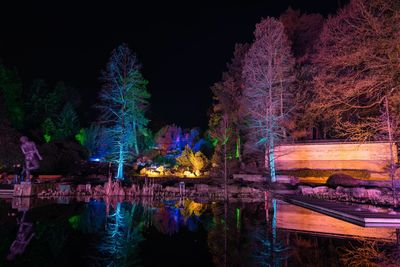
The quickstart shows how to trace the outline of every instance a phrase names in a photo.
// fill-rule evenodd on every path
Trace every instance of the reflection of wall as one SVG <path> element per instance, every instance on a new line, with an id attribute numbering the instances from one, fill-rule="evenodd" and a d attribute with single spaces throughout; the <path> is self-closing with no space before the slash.
<path id="1" fill-rule="evenodd" d="M 303 232 L 314 232 L 320 234 L 348 236 L 356 236 L 390 240 L 396 240 L 396 229 L 392 228 L 365 228 L 318 213 L 304 208 L 278 201 L 277 212 L 277 227 L 281 229 L 291 230 Z"/>
<path id="2" fill-rule="evenodd" d="M 327 143 L 301 144 L 283 145 L 276 147 L 276 166 L 278 170 L 302 169 L 306 168 L 313 169 L 344 169 L 367 170 L 378 172 L 382 172 L 387 165 L 390 159 L 390 148 L 389 143 L 379 142 L 374 143 Z M 397 163 L 397 150 L 394 144 L 395 159 Z"/>

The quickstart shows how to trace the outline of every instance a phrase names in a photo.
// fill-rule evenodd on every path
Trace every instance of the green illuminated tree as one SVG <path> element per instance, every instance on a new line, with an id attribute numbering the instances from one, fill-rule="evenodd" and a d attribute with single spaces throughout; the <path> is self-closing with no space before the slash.
<path id="1" fill-rule="evenodd" d="M 139 154 L 138 136 L 143 130 L 147 126 L 148 120 L 145 116 L 145 110 L 148 103 L 147 99 L 151 97 L 146 88 L 148 82 L 143 77 L 140 71 L 140 66 L 136 56 L 128 47 L 125 43 L 113 50 L 105 71 L 102 74 L 103 88 L 100 94 L 100 98 L 101 102 L 98 106 L 101 112 L 100 121 L 107 129 L 112 141 L 112 146 L 111 157 L 118 163 L 117 179 L 124 179 L 123 170 L 124 163 L 130 156 Z"/>

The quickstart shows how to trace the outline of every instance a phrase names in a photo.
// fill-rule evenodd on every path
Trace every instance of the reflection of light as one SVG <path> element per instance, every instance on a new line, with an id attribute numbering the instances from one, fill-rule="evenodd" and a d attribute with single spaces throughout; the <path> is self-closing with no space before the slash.
<path id="1" fill-rule="evenodd" d="M 240 229 L 240 208 L 236 208 L 236 223 L 237 229 Z"/>
<path id="2" fill-rule="evenodd" d="M 278 201 L 277 204 L 276 227 L 281 229 L 298 231 L 299 232 L 312 232 L 316 234 L 323 234 L 345 236 L 343 237 L 354 236 L 381 239 L 391 240 L 395 239 L 395 228 L 366 228 L 331 217 L 304 208 Z"/>
<path id="3" fill-rule="evenodd" d="M 100 159 L 98 158 L 89 158 L 89 161 L 100 162 Z"/>

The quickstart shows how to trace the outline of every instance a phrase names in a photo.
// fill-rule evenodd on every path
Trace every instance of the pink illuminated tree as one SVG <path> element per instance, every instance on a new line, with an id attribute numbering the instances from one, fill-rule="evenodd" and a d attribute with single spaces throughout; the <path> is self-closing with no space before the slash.
<path id="1" fill-rule="evenodd" d="M 245 86 L 242 100 L 242 104 L 247 120 L 249 132 L 248 137 L 252 142 L 253 146 L 263 144 L 265 151 L 265 161 L 268 166 L 272 183 L 276 181 L 275 170 L 275 160 L 274 149 L 276 140 L 282 138 L 286 138 L 286 130 L 283 124 L 287 118 L 290 111 L 290 92 L 288 89 L 293 81 L 293 74 L 294 58 L 292 57 L 290 44 L 284 30 L 283 24 L 274 18 L 263 19 L 256 27 L 255 33 L 255 40 L 246 55 L 242 72 Z"/>
<path id="2" fill-rule="evenodd" d="M 399 81 L 400 73 L 400 50 L 399 46 L 400 38 L 399 32 L 400 18 L 400 11 L 395 1 L 376 0 L 372 1 L 362 0 L 353 0 L 345 7 L 339 11 L 337 15 L 328 19 L 325 24 L 322 32 L 317 54 L 314 60 L 315 66 L 318 70 L 314 80 L 318 95 L 317 108 L 324 112 L 328 112 L 335 116 L 335 128 L 341 137 L 362 141 L 378 139 L 385 131 L 388 136 L 387 126 L 382 133 L 382 128 L 374 125 L 380 121 L 385 110 L 385 99 L 388 99 L 388 106 L 394 106 L 393 100 L 398 99 L 400 85 Z M 394 120 L 399 114 L 391 114 Z"/>
<path id="3" fill-rule="evenodd" d="M 400 85 L 400 33 L 400 10 L 398 1 L 372 0 L 353 0 L 345 7 L 339 11 L 337 15 L 328 19 L 325 24 L 322 32 L 317 55 L 314 60 L 318 72 L 315 78 L 315 83 L 318 93 L 318 108 L 324 112 L 335 115 L 335 127 L 340 137 L 361 141 L 385 139 L 390 142 L 390 174 L 393 185 L 393 192 L 395 197 L 395 169 L 392 145 L 399 132 L 398 122 L 400 117 L 399 109 Z"/>

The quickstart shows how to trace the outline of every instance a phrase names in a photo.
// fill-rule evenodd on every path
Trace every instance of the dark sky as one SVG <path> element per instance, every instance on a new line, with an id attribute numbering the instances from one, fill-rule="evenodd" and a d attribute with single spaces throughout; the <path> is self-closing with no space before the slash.
<path id="1" fill-rule="evenodd" d="M 9 67 L 16 68 L 26 87 L 33 78 L 43 78 L 51 85 L 60 80 L 80 90 L 83 94 L 84 116 L 88 121 L 96 116 L 92 106 L 101 87 L 98 77 L 108 60 L 111 50 L 124 41 L 137 55 L 143 66 L 143 74 L 149 81 L 149 90 L 152 96 L 149 114 L 153 130 L 167 123 L 175 123 L 184 127 L 200 126 L 204 129 L 207 125 L 207 112 L 212 100 L 210 85 L 219 80 L 232 53 L 235 42 L 252 42 L 254 26 L 262 17 L 277 16 L 290 6 L 308 13 L 317 12 L 325 15 L 336 11 L 339 0 L 291 1 L 278 0 L 250 1 L 187 1 L 181 4 L 163 1 L 161 5 L 156 2 L 146 1 L 110 1 L 101 4 L 94 1 L 83 1 L 79 4 L 75 4 L 71 1 L 31 1 L 29 5 L 18 1 L 11 6 L 0 6 L 1 13 L 0 46 L 0 59 Z"/>

